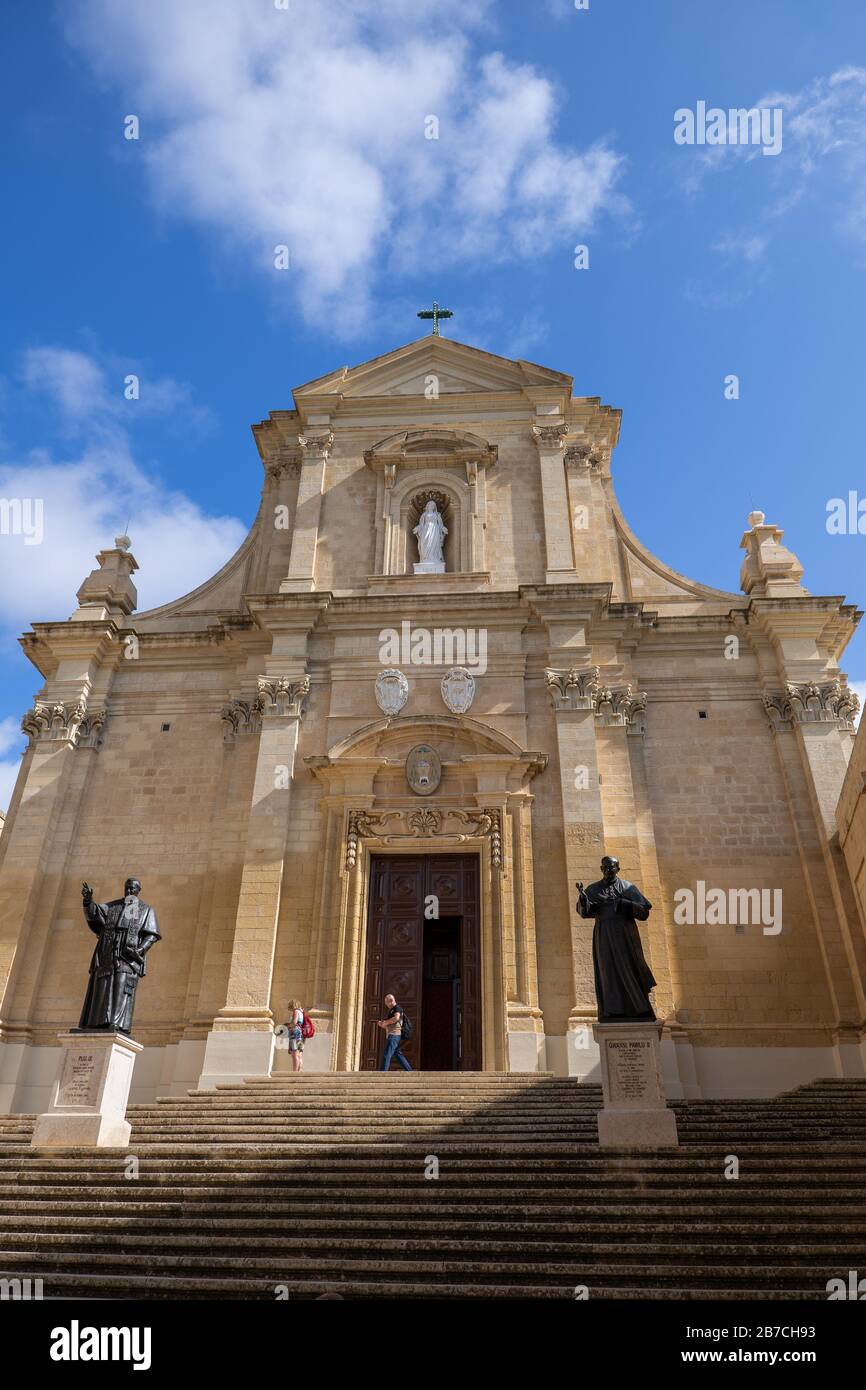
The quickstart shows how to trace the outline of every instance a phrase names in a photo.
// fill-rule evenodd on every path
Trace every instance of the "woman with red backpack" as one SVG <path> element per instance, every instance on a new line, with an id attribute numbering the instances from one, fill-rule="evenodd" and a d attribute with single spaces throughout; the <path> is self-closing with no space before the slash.
<path id="1" fill-rule="evenodd" d="M 288 1006 L 289 1010 L 289 1016 L 287 1024 L 288 1036 L 288 1046 L 292 1058 L 293 1072 L 301 1072 L 303 1065 L 304 1040 L 314 1036 L 315 1031 L 314 1026 L 298 999 L 291 999 Z"/>

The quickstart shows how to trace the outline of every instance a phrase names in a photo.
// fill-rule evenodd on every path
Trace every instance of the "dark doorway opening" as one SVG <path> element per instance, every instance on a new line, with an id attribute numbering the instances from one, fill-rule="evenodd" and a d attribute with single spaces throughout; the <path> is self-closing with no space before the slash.
<path id="1" fill-rule="evenodd" d="M 461 918 L 448 917 L 424 922 L 423 965 L 421 1064 L 422 1070 L 447 1071 L 460 1069 L 460 938 Z"/>
<path id="2" fill-rule="evenodd" d="M 482 1070 L 480 937 L 479 922 L 479 862 L 477 854 L 371 856 L 360 1068 L 367 1071 L 380 1067 L 385 1039 L 376 1022 L 385 1014 L 384 996 L 393 993 L 413 1024 L 413 1038 L 404 1042 L 402 1050 L 414 1068 L 445 1071 Z"/>

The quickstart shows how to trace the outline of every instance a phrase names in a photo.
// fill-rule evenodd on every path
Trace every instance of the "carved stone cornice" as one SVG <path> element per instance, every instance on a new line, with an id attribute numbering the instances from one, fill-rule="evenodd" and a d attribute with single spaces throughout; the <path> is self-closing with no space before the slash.
<path id="1" fill-rule="evenodd" d="M 838 680 L 823 682 L 787 682 L 784 692 L 764 693 L 762 701 L 772 728 L 777 732 L 812 723 L 837 723 L 841 729 L 853 732 L 855 718 L 860 706 L 860 701 L 856 694 Z"/>
<path id="2" fill-rule="evenodd" d="M 599 667 L 588 668 L 546 669 L 545 676 L 549 693 L 556 711 L 571 710 L 587 710 L 594 709 L 594 697 L 598 687 Z"/>
<path id="3" fill-rule="evenodd" d="M 394 845 L 421 838 L 435 837 L 451 844 L 459 844 L 475 838 L 488 837 L 491 845 L 491 859 L 494 867 L 502 867 L 502 821 L 500 808 L 485 808 L 481 810 L 466 810 L 454 808 L 425 807 L 376 811 L 365 809 L 350 810 L 347 819 L 346 854 L 346 870 L 353 870 L 356 864 L 359 841 L 363 838 L 375 838 L 384 845 Z M 388 823 L 396 820 L 407 828 L 396 833 L 388 829 Z M 467 828 L 462 831 L 448 829 L 448 823 L 452 820 Z"/>
<path id="4" fill-rule="evenodd" d="M 28 736 L 30 748 L 44 744 L 66 744 L 75 748 L 88 748 L 96 750 L 101 746 L 103 730 L 107 715 L 105 709 L 99 708 L 88 711 L 83 700 L 65 702 L 38 702 L 22 717 L 21 728 Z"/>
<path id="5" fill-rule="evenodd" d="M 498 446 L 462 431 L 429 428 L 423 430 L 405 431 L 389 437 L 364 453 L 365 463 L 372 471 L 384 473 L 386 490 L 392 488 L 398 475 L 410 469 L 442 469 L 455 468 L 473 470 L 477 473 L 495 465 L 498 459 Z"/>
<path id="6" fill-rule="evenodd" d="M 305 712 L 307 699 L 310 689 L 310 677 L 305 676 L 295 680 L 279 677 L 262 676 L 258 678 L 257 687 L 262 704 L 261 716 L 286 716 L 301 717 Z"/>
<path id="7" fill-rule="evenodd" d="M 532 433 L 540 450 L 546 452 L 563 451 L 570 427 L 566 424 L 559 425 L 543 426 L 536 425 L 532 427 Z"/>
<path id="8" fill-rule="evenodd" d="M 221 712 L 221 717 L 224 727 L 224 743 L 233 743 L 236 737 L 255 734 L 260 730 L 262 713 L 265 705 L 265 697 L 260 694 L 250 700 L 234 699 L 224 706 Z"/>
<path id="9" fill-rule="evenodd" d="M 647 703 L 647 693 L 634 690 L 630 683 L 622 686 L 601 688 L 596 691 L 594 697 L 595 716 L 601 725 L 607 727 L 627 727 L 630 732 L 643 733 L 643 716 Z"/>

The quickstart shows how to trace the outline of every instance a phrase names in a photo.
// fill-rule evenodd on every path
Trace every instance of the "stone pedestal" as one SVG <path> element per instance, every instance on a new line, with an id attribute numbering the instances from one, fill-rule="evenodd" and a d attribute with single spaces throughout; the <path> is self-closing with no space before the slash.
<path id="1" fill-rule="evenodd" d="M 444 560 L 441 562 L 416 562 L 413 566 L 413 572 L 417 575 L 442 574 L 446 573 Z"/>
<path id="2" fill-rule="evenodd" d="M 123 1034 L 111 1032 L 67 1032 L 59 1035 L 61 1060 L 49 1110 L 37 1117 L 31 1142 L 32 1147 L 42 1148 L 76 1146 L 97 1147 L 127 1147 L 132 1128 L 125 1118 L 135 1059 L 144 1046 Z"/>
<path id="3" fill-rule="evenodd" d="M 661 1079 L 660 1050 L 661 1023 L 655 1022 L 593 1024 L 593 1034 L 599 1046 L 604 1104 L 597 1118 L 600 1145 L 645 1148 L 676 1146 L 678 1142 L 675 1114 L 667 1107 Z"/>
<path id="4" fill-rule="evenodd" d="M 203 1066 L 197 1089 L 202 1090 L 214 1090 L 218 1085 L 242 1083 L 246 1077 L 270 1077 L 273 1069 L 275 1037 L 271 1028 L 266 1031 L 213 1030 L 208 1034 Z"/>

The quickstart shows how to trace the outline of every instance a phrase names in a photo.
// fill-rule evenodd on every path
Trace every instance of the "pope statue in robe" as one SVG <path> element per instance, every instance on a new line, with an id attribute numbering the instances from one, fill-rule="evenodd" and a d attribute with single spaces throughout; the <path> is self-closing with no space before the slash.
<path id="1" fill-rule="evenodd" d="M 154 908 L 140 901 L 141 884 L 136 878 L 128 878 L 124 886 L 124 897 L 101 904 L 94 903 L 92 890 L 86 882 L 82 886 L 83 909 L 87 923 L 97 940 L 90 966 L 90 978 L 79 1025 L 82 1031 L 106 1030 L 129 1034 L 131 1030 L 135 995 L 139 979 L 146 973 L 145 955 L 161 937 Z"/>
<path id="2" fill-rule="evenodd" d="M 644 956 L 636 922 L 647 920 L 652 906 L 635 885 L 618 877 L 620 865 L 616 858 L 606 856 L 601 861 L 602 879 L 585 889 L 583 883 L 577 883 L 578 895 L 577 910 L 581 918 L 595 918 L 592 944 L 595 984 L 599 1022 L 653 1021 L 656 1017 L 648 995 L 657 984 Z"/>

